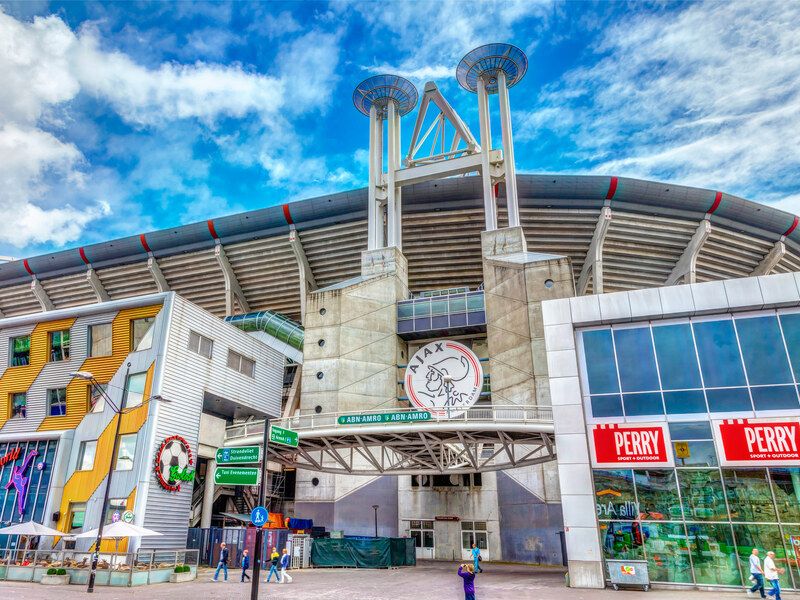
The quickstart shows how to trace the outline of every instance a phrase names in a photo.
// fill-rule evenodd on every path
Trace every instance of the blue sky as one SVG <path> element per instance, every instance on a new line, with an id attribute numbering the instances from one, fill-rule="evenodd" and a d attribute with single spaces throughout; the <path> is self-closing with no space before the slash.
<path id="1" fill-rule="evenodd" d="M 722 190 L 800 213 L 800 2 L 753 3 L 427 2 L 114 3 L 0 2 L 0 254 L 17 258 L 365 185 L 368 121 L 351 106 L 353 86 L 372 74 L 387 72 L 408 76 L 422 92 L 425 81 L 434 80 L 474 133 L 478 133 L 476 98 L 456 85 L 454 74 L 457 63 L 470 48 L 500 40 L 524 48 L 531 62 L 527 76 L 511 93 L 518 171 L 615 174 L 676 182 Z M 404 141 L 409 139 L 414 114 L 404 119 Z"/>

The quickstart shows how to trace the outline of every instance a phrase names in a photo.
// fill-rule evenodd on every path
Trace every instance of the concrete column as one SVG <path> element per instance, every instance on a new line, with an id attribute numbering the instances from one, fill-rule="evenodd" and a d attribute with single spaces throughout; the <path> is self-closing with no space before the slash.
<path id="1" fill-rule="evenodd" d="M 369 124 L 369 169 L 368 202 L 368 249 L 371 250 L 377 248 L 378 213 L 376 203 L 376 188 L 381 167 L 376 156 L 381 154 L 376 145 L 376 131 L 379 121 L 377 117 L 377 110 L 374 105 L 370 107 Z M 305 305 L 305 289 L 301 289 L 301 296 L 302 304 Z"/>
<path id="2" fill-rule="evenodd" d="M 397 240 L 397 199 L 398 192 L 395 182 L 396 166 L 399 157 L 397 139 L 399 135 L 398 122 L 395 102 L 390 100 L 388 104 L 388 125 L 387 186 L 387 247 L 399 247 Z"/>
<path id="3" fill-rule="evenodd" d="M 208 459 L 206 473 L 206 477 L 204 483 L 203 497 L 201 511 L 201 528 L 210 528 L 212 515 L 215 490 L 214 475 L 216 467 L 216 461 L 213 459 Z"/>
<path id="4" fill-rule="evenodd" d="M 514 150 L 507 83 L 505 73 L 501 70 L 498 74 L 498 90 L 500 109 L 500 118 L 503 147 L 508 215 L 509 227 L 515 227 L 520 225 L 517 188 L 516 182 Z"/>
<path id="5" fill-rule="evenodd" d="M 482 163 L 482 181 L 483 185 L 486 231 L 492 231 L 497 229 L 497 213 L 496 206 L 491 178 L 489 157 L 491 150 L 491 126 L 488 102 L 488 96 L 483 79 L 478 76 L 477 83 L 477 90 L 479 110 L 481 155 Z"/>

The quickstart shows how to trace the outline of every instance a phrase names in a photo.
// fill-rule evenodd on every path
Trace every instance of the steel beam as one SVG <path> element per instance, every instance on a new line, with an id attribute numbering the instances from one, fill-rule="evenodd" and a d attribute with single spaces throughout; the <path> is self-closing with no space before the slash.
<path id="1" fill-rule="evenodd" d="M 289 241 L 298 266 L 299 276 L 301 315 L 301 323 L 304 323 L 306 310 L 306 297 L 308 292 L 319 289 L 308 261 L 301 241 L 298 233 L 294 225 L 290 225 Z"/>
<path id="2" fill-rule="evenodd" d="M 95 271 L 90 265 L 86 273 L 86 278 L 96 297 L 98 302 L 105 302 L 111 300 L 101 281 Z"/>
<path id="3" fill-rule="evenodd" d="M 603 249 L 606 236 L 608 232 L 612 217 L 612 213 L 610 207 L 604 206 L 601 210 L 585 260 L 581 270 L 576 289 L 577 295 L 584 295 L 588 287 L 589 280 L 591 275 L 593 283 L 593 293 L 598 294 L 603 293 Z"/>
<path id="4" fill-rule="evenodd" d="M 147 267 L 156 285 L 159 292 L 165 292 L 170 291 L 169 285 L 161 270 L 157 260 L 151 251 L 147 263 Z"/>
<path id="5" fill-rule="evenodd" d="M 783 240 L 783 238 L 780 240 L 775 242 L 770 251 L 766 254 L 762 260 L 750 274 L 752 276 L 769 275 L 787 253 L 786 245 Z"/>
<path id="6" fill-rule="evenodd" d="M 249 304 L 245 297 L 240 285 L 227 257 L 223 246 L 219 240 L 216 240 L 215 251 L 215 256 L 223 274 L 225 285 L 226 316 L 230 316 L 235 314 L 235 301 L 238 301 L 239 306 L 243 312 L 250 312 Z"/>
<path id="7" fill-rule="evenodd" d="M 34 296 L 40 304 L 42 311 L 49 311 L 54 310 L 55 307 L 46 291 L 37 277 L 33 276 L 31 283 L 31 290 Z"/>
<path id="8" fill-rule="evenodd" d="M 710 234 L 711 230 L 711 224 L 709 219 L 705 218 L 698 226 L 696 230 L 666 281 L 664 285 L 673 285 L 679 283 L 695 283 L 696 279 L 696 264 L 698 256 Z"/>

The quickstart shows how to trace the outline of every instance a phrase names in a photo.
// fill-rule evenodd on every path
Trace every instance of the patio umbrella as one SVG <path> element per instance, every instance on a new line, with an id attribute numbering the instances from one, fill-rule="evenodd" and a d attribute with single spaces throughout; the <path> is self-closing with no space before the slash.
<path id="1" fill-rule="evenodd" d="M 163 534 L 159 532 L 135 525 L 126 523 L 122 521 L 119 521 L 104 527 L 102 539 L 115 539 L 117 548 L 120 539 L 130 537 L 143 537 L 162 536 Z M 78 534 L 77 538 L 97 538 L 98 529 L 94 529 L 89 531 Z"/>
<path id="2" fill-rule="evenodd" d="M 53 529 L 31 520 L 31 521 L 20 523 L 2 528 L 0 528 L 0 535 L 17 535 L 26 536 L 26 542 L 25 553 L 29 552 L 30 538 L 33 536 L 39 536 L 54 537 L 63 536 L 64 532 Z"/>

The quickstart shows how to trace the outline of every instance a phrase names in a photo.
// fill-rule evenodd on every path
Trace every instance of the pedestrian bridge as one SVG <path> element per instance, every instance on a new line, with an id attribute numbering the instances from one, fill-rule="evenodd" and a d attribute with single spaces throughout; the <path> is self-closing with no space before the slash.
<path id="1" fill-rule="evenodd" d="M 546 462 L 555 459 L 552 411 L 550 407 L 504 405 L 473 406 L 459 417 L 452 418 L 432 416 L 429 420 L 374 422 L 389 411 L 382 409 L 352 413 L 327 413 L 302 415 L 270 421 L 272 425 L 298 432 L 299 446 L 295 448 L 270 444 L 269 459 L 285 466 L 328 473 L 362 475 L 453 474 L 500 470 Z M 261 445 L 263 436 L 264 420 L 228 426 L 225 446 Z M 391 413 L 412 417 L 419 409 L 392 409 Z"/>

